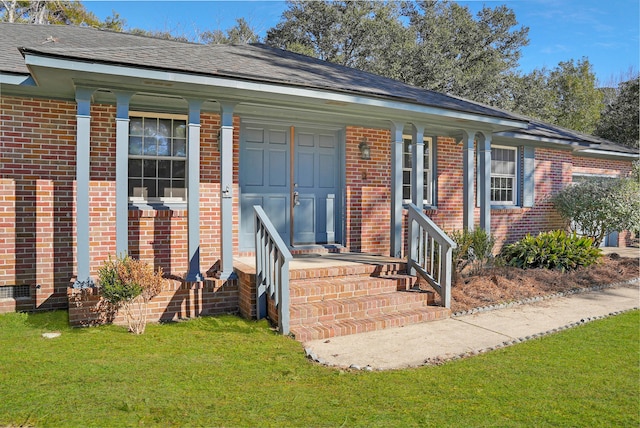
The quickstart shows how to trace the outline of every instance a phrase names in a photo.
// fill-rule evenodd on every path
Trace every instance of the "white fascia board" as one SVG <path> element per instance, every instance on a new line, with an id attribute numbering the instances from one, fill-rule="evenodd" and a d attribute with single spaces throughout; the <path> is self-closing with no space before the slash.
<path id="1" fill-rule="evenodd" d="M 99 74 L 129 77 L 134 78 L 216 87 L 287 96 L 291 96 L 384 108 L 420 114 L 424 114 L 483 123 L 488 125 L 524 129 L 529 125 L 522 121 L 492 117 L 427 106 L 363 96 L 333 92 L 329 90 L 319 90 L 287 86 L 283 84 L 275 84 L 255 82 L 187 73 L 157 70 L 145 68 L 114 65 L 69 59 L 56 58 L 25 52 L 25 63 L 29 66 L 36 66 Z"/>
<path id="2" fill-rule="evenodd" d="M 512 138 L 518 140 L 527 140 L 535 142 L 547 143 L 554 144 L 558 144 L 566 146 L 569 145 L 576 145 L 580 143 L 575 140 L 566 140 L 558 139 L 547 137 L 536 136 L 527 134 L 523 134 L 515 132 L 499 132 L 494 134 L 495 136 L 499 137 Z"/>
<path id="3" fill-rule="evenodd" d="M 32 77 L 28 74 L 14 74 L 0 73 L 0 84 L 3 84 L 19 86 L 36 86 L 36 83 Z"/>
<path id="4" fill-rule="evenodd" d="M 626 160 L 640 159 L 640 153 L 625 153 L 608 151 L 604 150 L 592 149 L 585 149 L 583 150 L 576 150 L 575 153 L 577 155 L 591 155 L 595 157 L 602 156 L 620 158 Z"/>

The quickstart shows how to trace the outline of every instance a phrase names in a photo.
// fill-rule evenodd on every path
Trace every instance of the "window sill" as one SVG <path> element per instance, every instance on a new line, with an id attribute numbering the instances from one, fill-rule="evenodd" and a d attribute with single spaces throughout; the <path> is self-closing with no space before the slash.
<path id="1" fill-rule="evenodd" d="M 187 215 L 187 206 L 186 202 L 182 203 L 131 203 L 130 201 L 128 208 L 129 218 L 154 217 L 183 217 Z"/>
<path id="2" fill-rule="evenodd" d="M 491 208 L 492 213 L 493 211 L 500 212 L 500 211 L 507 212 L 522 211 L 523 207 L 516 205 L 492 205 Z"/>

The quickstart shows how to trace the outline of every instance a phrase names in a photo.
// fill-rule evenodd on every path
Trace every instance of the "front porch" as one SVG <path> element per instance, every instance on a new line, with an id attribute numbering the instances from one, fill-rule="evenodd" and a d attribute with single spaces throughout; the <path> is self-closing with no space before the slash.
<path id="1" fill-rule="evenodd" d="M 380 330 L 447 318 L 450 314 L 450 309 L 436 305 L 436 294 L 423 282 L 408 273 L 406 260 L 373 254 L 342 252 L 328 252 L 310 253 L 306 250 L 292 250 L 293 258 L 289 263 L 289 333 L 297 340 L 301 342 Z M 245 284 L 256 284 L 255 258 L 251 257 L 235 258 L 234 266 L 241 283 L 240 302 L 242 307 Z M 278 325 L 278 313 L 274 300 L 270 298 L 267 304 L 267 315 L 274 324 Z M 247 306 L 257 308 L 257 302 L 253 297 Z M 255 297 L 255 287 L 250 292 Z"/>

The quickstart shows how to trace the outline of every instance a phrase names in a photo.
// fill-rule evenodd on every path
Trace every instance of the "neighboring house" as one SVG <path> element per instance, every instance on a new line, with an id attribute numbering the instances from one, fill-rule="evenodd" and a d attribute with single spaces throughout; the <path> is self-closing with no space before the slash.
<path id="1" fill-rule="evenodd" d="M 0 291 L 0 310 L 67 308 L 67 287 L 91 284 L 103 260 L 124 252 L 148 261 L 185 284 L 201 282 L 208 271 L 218 279 L 201 289 L 219 294 L 210 313 L 236 311 L 252 315 L 251 298 L 244 298 L 236 276 L 234 258 L 254 253 L 254 204 L 262 206 L 287 244 L 308 251 L 329 245 L 353 252 L 400 256 L 405 252 L 404 204 L 412 201 L 445 231 L 482 227 L 494 234 L 499 246 L 530 233 L 563 227 L 548 199 L 579 175 L 626 176 L 638 155 L 631 149 L 473 102 L 410 86 L 390 79 L 262 45 L 198 45 L 70 26 L 40 26 L 2 23 L 0 27 L 1 154 L 0 177 Z M 12 303 L 2 297 L 25 297 Z"/>

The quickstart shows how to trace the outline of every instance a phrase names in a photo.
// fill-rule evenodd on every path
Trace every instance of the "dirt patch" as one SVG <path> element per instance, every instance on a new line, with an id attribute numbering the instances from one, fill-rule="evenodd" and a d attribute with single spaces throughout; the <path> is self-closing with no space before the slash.
<path id="1" fill-rule="evenodd" d="M 483 270 L 480 274 L 471 276 L 462 275 L 456 284 L 452 285 L 452 301 L 451 308 L 453 312 L 464 311 L 474 308 L 516 301 L 538 296 L 543 296 L 576 289 L 583 289 L 595 286 L 606 285 L 640 277 L 640 264 L 638 259 L 632 258 L 622 258 L 613 254 L 603 257 L 600 263 L 586 268 L 580 268 L 574 271 L 564 272 L 542 269 L 530 269 L 526 270 L 510 267 L 498 267 Z"/>

